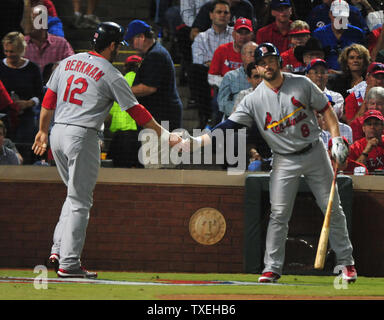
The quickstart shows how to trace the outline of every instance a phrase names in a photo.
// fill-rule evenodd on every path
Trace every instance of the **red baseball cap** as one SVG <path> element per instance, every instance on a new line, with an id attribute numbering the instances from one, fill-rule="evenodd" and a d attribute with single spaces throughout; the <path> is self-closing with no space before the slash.
<path id="1" fill-rule="evenodd" d="M 140 56 L 136 55 L 132 55 L 128 57 L 127 57 L 125 61 L 125 64 L 132 62 L 139 62 L 139 64 L 142 60 L 142 58 Z"/>
<path id="2" fill-rule="evenodd" d="M 384 121 L 384 117 L 380 111 L 376 110 L 368 110 L 370 111 L 366 111 L 363 115 L 363 122 L 370 118 L 376 118 L 382 121 Z"/>
<path id="3" fill-rule="evenodd" d="M 291 36 L 293 35 L 304 34 L 309 34 L 311 33 L 310 30 L 306 29 L 303 29 L 299 30 L 293 30 L 289 31 L 288 35 L 292 35 Z"/>
<path id="4" fill-rule="evenodd" d="M 373 62 L 368 66 L 367 73 L 370 74 L 375 74 L 384 73 L 384 64 L 377 62 Z"/>
<path id="5" fill-rule="evenodd" d="M 252 32 L 253 32 L 253 28 L 251 20 L 250 20 L 246 18 L 240 18 L 238 19 L 237 19 L 234 26 L 234 30 L 236 31 L 242 28 L 244 28 Z"/>
<path id="6" fill-rule="evenodd" d="M 314 67 L 318 65 L 324 66 L 324 67 L 328 69 L 328 66 L 325 60 L 317 58 L 312 60 L 311 61 L 307 66 L 305 72 L 306 73 L 310 72 L 308 71 L 310 70 Z"/>

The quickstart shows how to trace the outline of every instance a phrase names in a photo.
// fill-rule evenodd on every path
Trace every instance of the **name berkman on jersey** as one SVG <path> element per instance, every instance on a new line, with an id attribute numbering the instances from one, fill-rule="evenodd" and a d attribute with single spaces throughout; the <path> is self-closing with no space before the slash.
<path id="1" fill-rule="evenodd" d="M 98 67 L 94 67 L 94 65 L 87 63 L 83 61 L 78 61 L 76 59 L 72 60 L 68 60 L 65 67 L 65 71 L 74 71 L 82 73 L 92 78 L 97 82 L 98 81 L 104 76 L 104 72 L 99 69 Z"/>

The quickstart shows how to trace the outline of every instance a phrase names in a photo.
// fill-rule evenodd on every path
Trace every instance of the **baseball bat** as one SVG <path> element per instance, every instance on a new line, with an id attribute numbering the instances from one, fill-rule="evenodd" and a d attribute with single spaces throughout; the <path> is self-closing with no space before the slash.
<path id="1" fill-rule="evenodd" d="M 332 209 L 333 202 L 336 186 L 337 168 L 337 164 L 335 164 L 334 175 L 330 192 L 329 199 L 326 211 L 322 228 L 319 240 L 315 261 L 314 268 L 317 269 L 323 269 L 327 252 L 328 239 L 329 237 L 330 220 Z"/>

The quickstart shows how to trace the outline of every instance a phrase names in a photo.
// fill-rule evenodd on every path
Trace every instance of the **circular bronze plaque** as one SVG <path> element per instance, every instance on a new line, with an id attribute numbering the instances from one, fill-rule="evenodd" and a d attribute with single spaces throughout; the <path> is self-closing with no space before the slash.
<path id="1" fill-rule="evenodd" d="M 211 245 L 215 244 L 220 241 L 223 237 L 225 233 L 226 229 L 226 224 L 224 216 L 217 210 L 213 208 L 201 208 L 193 214 L 190 220 L 189 225 L 189 230 L 191 235 L 194 240 L 201 244 L 207 245 Z"/>

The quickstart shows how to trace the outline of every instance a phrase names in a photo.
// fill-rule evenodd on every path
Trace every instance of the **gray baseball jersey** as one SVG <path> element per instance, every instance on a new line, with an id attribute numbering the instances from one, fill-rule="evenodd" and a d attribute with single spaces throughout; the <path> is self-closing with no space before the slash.
<path id="1" fill-rule="evenodd" d="M 93 201 L 93 191 L 96 184 L 100 162 L 100 148 L 98 135 L 95 129 L 100 130 L 104 121 L 112 106 L 113 102 L 117 101 L 123 110 L 130 108 L 138 103 L 122 74 L 108 61 L 100 55 L 94 52 L 89 52 L 71 56 L 61 62 L 52 75 L 47 85 L 53 91 L 57 93 L 55 116 L 55 124 L 52 129 L 50 137 L 51 150 L 59 173 L 63 181 L 67 186 L 67 197 L 62 209 L 54 234 L 54 242 L 50 252 L 60 255 L 60 268 L 64 270 L 76 270 L 81 266 L 80 257 L 85 240 L 90 211 Z"/>
<path id="2" fill-rule="evenodd" d="M 100 130 L 104 121 L 112 106 L 114 101 L 117 101 L 123 111 L 137 104 L 138 103 L 129 86 L 121 73 L 108 61 L 103 57 L 93 52 L 75 54 L 63 60 L 55 70 L 47 84 L 48 88 L 57 93 L 57 102 L 55 114 L 55 122 L 79 125 Z"/>
<path id="3" fill-rule="evenodd" d="M 269 188 L 271 207 L 271 211 L 266 238 L 266 248 L 264 258 L 265 267 L 262 273 L 273 272 L 280 275 L 283 270 L 285 251 L 285 244 L 288 233 L 288 223 L 291 216 L 297 191 L 299 187 L 299 178 L 303 176 L 314 195 L 321 210 L 326 212 L 333 175 L 331 161 L 323 145 L 319 143 L 320 128 L 313 110 L 322 111 L 328 104 L 328 99 L 321 90 L 306 77 L 298 75 L 284 73 L 284 82 L 276 93 L 263 82 L 251 93 L 242 100 L 234 113 L 228 119 L 249 126 L 255 121 L 260 132 L 274 153 L 272 169 L 270 175 Z M 345 216 L 337 193 L 333 201 L 330 235 L 330 244 L 336 255 L 338 263 L 342 265 L 353 265 L 352 246 L 348 237 Z M 311 142 L 313 147 L 299 155 L 293 154 L 307 147 Z"/>
<path id="4" fill-rule="evenodd" d="M 313 110 L 321 111 L 329 102 L 321 90 L 306 77 L 287 73 L 283 73 L 285 79 L 279 91 L 275 92 L 263 82 L 251 93 L 244 98 L 238 106 L 236 110 L 228 119 L 250 127 L 255 121 L 260 131 L 273 152 L 281 154 L 290 154 L 305 148 L 308 144 L 314 142 L 319 139 L 319 135 L 321 131 Z"/>

